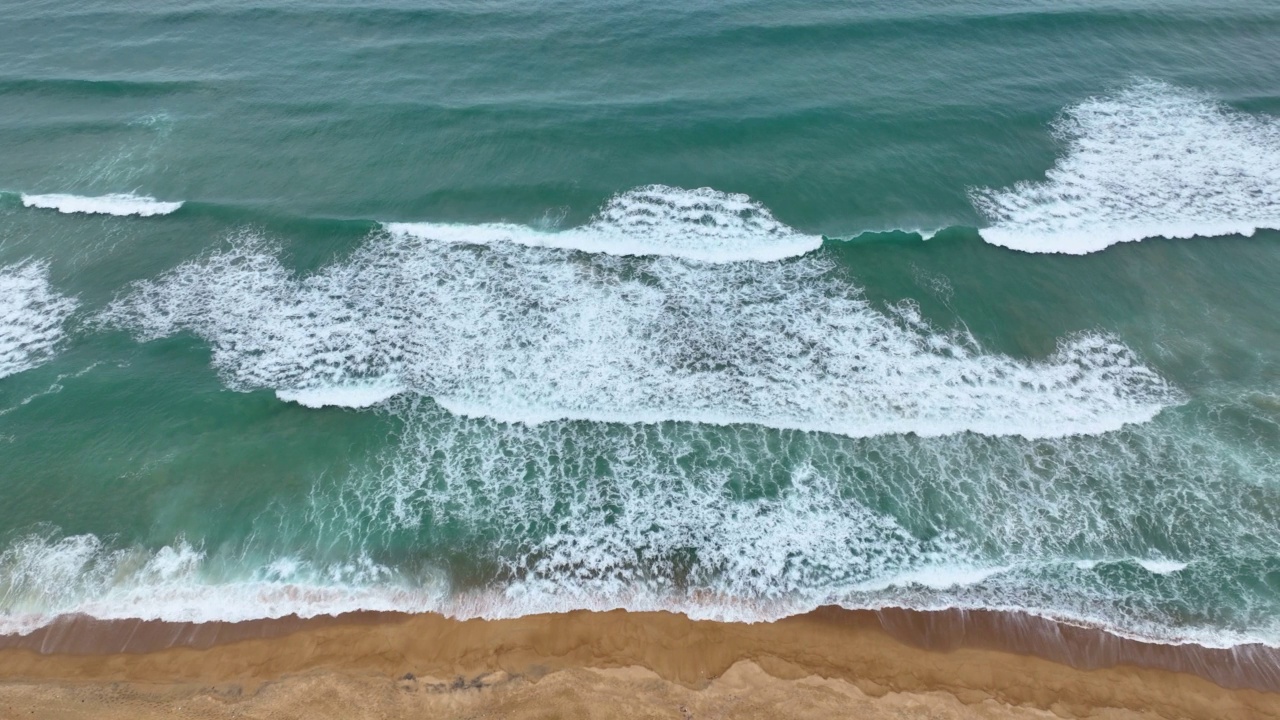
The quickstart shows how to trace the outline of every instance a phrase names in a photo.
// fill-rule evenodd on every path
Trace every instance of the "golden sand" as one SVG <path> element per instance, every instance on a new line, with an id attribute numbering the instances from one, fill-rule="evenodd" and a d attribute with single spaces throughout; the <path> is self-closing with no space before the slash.
<path id="1" fill-rule="evenodd" d="M 939 618 L 902 612 L 886 615 L 827 610 L 770 623 L 749 624 L 696 621 L 671 613 L 581 612 L 491 621 L 455 621 L 436 615 L 359 614 L 338 618 L 223 626 L 218 637 L 167 624 L 74 622 L 57 631 L 9 641 L 0 654 L 0 717 L 83 718 L 464 718 L 952 718 L 1280 718 L 1280 693 L 1249 687 L 1228 688 L 1196 674 L 1127 663 L 1087 670 L 1035 655 L 989 648 L 993 645 L 1027 643 L 1027 638 L 990 638 L 992 617 L 965 620 L 972 628 L 959 647 L 944 651 L 925 649 L 893 628 L 908 624 L 937 627 Z M 1091 645 L 1075 659 L 1145 657 L 1168 666 L 1153 650 L 1109 652 L 1096 631 L 1043 632 L 1041 641 Z M 1204 663 L 1229 663 L 1222 650 L 1188 654 L 1202 675 L 1214 676 Z M 1236 674 L 1242 685 L 1267 684 L 1268 672 Z"/>

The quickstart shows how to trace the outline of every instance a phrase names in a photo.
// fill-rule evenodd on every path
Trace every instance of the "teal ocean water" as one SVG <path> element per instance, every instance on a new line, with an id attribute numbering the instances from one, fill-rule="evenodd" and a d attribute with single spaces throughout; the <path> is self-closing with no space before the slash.
<path id="1" fill-rule="evenodd" d="M 763 621 L 820 606 L 1013 609 L 1161 642 L 1280 644 L 1280 4 L 1258 0 L 1006 0 L 814 2 L 402 1 L 251 0 L 59 3 L 11 0 L 0 23 L 0 633 L 26 633 L 65 613 L 178 620 L 233 620 L 382 609 L 493 617 L 582 608 L 672 609 L 697 617 Z"/>

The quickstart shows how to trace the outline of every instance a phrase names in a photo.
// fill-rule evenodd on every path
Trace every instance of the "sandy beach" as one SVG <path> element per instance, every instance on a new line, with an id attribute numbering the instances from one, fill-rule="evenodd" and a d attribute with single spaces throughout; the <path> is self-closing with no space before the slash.
<path id="1" fill-rule="evenodd" d="M 1038 717 L 1170 718 L 1280 718 L 1276 650 L 1258 647 L 1229 650 L 1150 645 L 1025 616 L 995 613 L 856 612 L 828 608 L 773 623 L 748 624 L 695 621 L 672 613 L 580 612 L 490 621 L 375 613 L 243 623 L 182 624 L 69 618 L 31 634 L 0 639 L 0 713 L 5 717 L 92 718 L 492 717 L 543 718 L 634 717 L 706 718 L 833 717 L 1027 718 Z"/>

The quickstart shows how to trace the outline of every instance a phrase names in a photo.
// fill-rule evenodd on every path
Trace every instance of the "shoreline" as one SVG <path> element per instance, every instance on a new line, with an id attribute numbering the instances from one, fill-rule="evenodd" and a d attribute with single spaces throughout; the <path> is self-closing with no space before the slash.
<path id="1" fill-rule="evenodd" d="M 479 687 L 492 674 L 521 679 L 582 671 L 609 672 L 641 668 L 671 685 L 670 692 L 705 691 L 726 677 L 759 672 L 790 684 L 810 677 L 844 684 L 873 699 L 898 694 L 944 693 L 966 706 L 988 702 L 1081 718 L 1102 708 L 1184 718 L 1280 718 L 1280 649 L 1258 645 L 1224 649 L 1146 643 L 1026 615 L 988 611 L 854 611 L 829 607 L 768 623 L 747 624 L 697 620 L 666 612 L 586 611 L 495 620 L 452 620 L 439 615 L 362 612 L 336 616 L 203 624 L 150 621 L 101 621 L 81 616 L 65 618 L 26 636 L 0 636 L 0 697 L 26 687 L 31 694 L 121 683 L 143 687 L 234 684 L 238 688 L 297 682 L 317 674 L 347 678 L 454 678 L 460 689 Z"/>

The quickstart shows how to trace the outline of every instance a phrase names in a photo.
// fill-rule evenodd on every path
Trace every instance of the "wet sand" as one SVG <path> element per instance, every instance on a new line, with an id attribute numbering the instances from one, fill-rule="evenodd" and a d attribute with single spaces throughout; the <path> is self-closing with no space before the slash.
<path id="1" fill-rule="evenodd" d="M 749 624 L 696 621 L 668 613 L 580 612 L 491 621 L 458 621 L 431 614 L 358 613 L 336 617 L 233 623 L 186 624 L 68 618 L 27 636 L 0 636 L 0 717 L 102 718 L 193 717 L 371 717 L 690 717 L 1029 718 L 1033 717 L 1196 718 L 1280 718 L 1280 651 L 1254 645 L 1229 650 L 1147 644 L 1018 614 L 987 612 L 850 611 L 827 608 L 772 623 Z"/>

